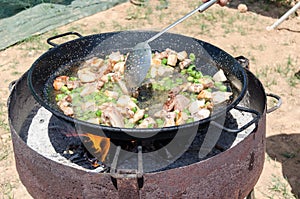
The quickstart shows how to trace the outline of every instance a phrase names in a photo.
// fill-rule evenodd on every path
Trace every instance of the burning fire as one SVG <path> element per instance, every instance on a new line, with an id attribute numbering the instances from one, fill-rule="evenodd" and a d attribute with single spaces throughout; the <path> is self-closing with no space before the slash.
<path id="1" fill-rule="evenodd" d="M 110 146 L 110 139 L 105 137 L 103 137 L 89 133 L 80 134 L 80 136 L 83 136 L 88 137 L 90 142 L 92 142 L 92 146 L 95 151 L 93 151 L 94 155 L 101 161 L 104 162 L 105 159 L 108 153 Z"/>

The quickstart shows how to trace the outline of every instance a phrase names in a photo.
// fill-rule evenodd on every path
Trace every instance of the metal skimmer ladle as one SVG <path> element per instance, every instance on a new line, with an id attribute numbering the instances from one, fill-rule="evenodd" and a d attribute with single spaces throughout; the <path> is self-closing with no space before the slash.
<path id="1" fill-rule="evenodd" d="M 151 48 L 148 43 L 156 39 L 164 33 L 175 26 L 191 16 L 192 15 L 197 12 L 202 12 L 204 11 L 218 1 L 219 0 L 212 0 L 203 4 L 183 17 L 179 19 L 175 22 L 164 29 L 163 30 L 144 42 L 139 43 L 130 51 L 126 61 L 126 66 L 125 73 L 124 75 L 127 88 L 132 91 L 134 89 L 138 88 L 142 82 L 143 82 L 146 77 L 147 73 L 150 68 L 151 64 Z"/>

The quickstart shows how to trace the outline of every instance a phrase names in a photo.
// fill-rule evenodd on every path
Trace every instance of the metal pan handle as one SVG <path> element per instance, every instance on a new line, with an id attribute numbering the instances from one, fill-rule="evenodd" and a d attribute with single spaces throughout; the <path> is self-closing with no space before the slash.
<path id="1" fill-rule="evenodd" d="M 277 101 L 276 105 L 275 105 L 272 107 L 268 109 L 267 109 L 266 113 L 270 113 L 278 109 L 282 104 L 282 100 L 280 96 L 270 93 L 267 93 L 266 96 L 269 97 L 275 98 Z"/>
<path id="2" fill-rule="evenodd" d="M 83 37 L 82 35 L 76 32 L 67 32 L 62 34 L 61 34 L 48 38 L 47 41 L 48 44 L 53 46 L 54 47 L 58 46 L 58 44 L 52 42 L 52 40 L 66 36 L 71 35 L 75 35 L 81 38 L 82 37 Z"/>
<path id="3" fill-rule="evenodd" d="M 215 126 L 221 129 L 226 131 L 227 132 L 234 133 L 238 133 L 246 129 L 253 124 L 257 124 L 259 119 L 260 119 L 261 115 L 258 111 L 250 109 L 243 107 L 237 106 L 233 108 L 238 110 L 246 112 L 251 113 L 255 115 L 253 119 L 249 122 L 243 126 L 237 129 L 232 129 L 225 127 L 222 125 L 214 121 L 211 121 L 210 123 Z"/>

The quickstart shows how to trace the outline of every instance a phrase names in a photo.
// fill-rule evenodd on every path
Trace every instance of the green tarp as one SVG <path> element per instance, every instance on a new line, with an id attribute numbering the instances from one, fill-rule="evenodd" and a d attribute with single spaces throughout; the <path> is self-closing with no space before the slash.
<path id="1" fill-rule="evenodd" d="M 1 19 L 0 22 L 0 36 L 1 40 L 0 45 L 0 51 L 35 34 L 40 34 L 55 28 L 66 24 L 79 19 L 96 13 L 110 8 L 120 3 L 125 2 L 129 0 L 74 0 L 68 5 L 48 3 L 42 3 L 35 6 L 29 9 L 20 12 L 10 17 Z"/>

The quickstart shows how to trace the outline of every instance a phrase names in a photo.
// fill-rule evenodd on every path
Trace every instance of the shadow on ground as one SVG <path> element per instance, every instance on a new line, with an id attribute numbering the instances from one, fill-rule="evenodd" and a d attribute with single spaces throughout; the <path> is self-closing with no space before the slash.
<path id="1" fill-rule="evenodd" d="M 272 136 L 268 137 L 266 147 L 267 153 L 273 160 L 278 161 L 282 163 L 282 170 L 283 176 L 285 176 L 289 183 L 292 188 L 292 193 L 298 198 L 300 198 L 300 134 L 279 134 L 281 135 Z"/>
<path id="2" fill-rule="evenodd" d="M 26 9 L 28 9 L 42 3 L 51 3 L 56 4 L 67 5 L 71 4 L 73 0 L 25 0 L 27 1 L 21 0 L 0 0 L 0 19 L 9 17 L 14 15 Z"/>
<path id="3" fill-rule="evenodd" d="M 293 0 L 289 1 L 281 0 L 231 0 L 228 6 L 228 7 L 233 8 L 237 8 L 238 5 L 242 3 L 247 5 L 249 11 L 265 16 L 274 18 L 278 18 L 280 17 L 293 7 L 293 4 L 289 2 L 293 2 Z M 295 15 L 300 14 L 299 10 L 292 15 L 291 16 Z"/>

